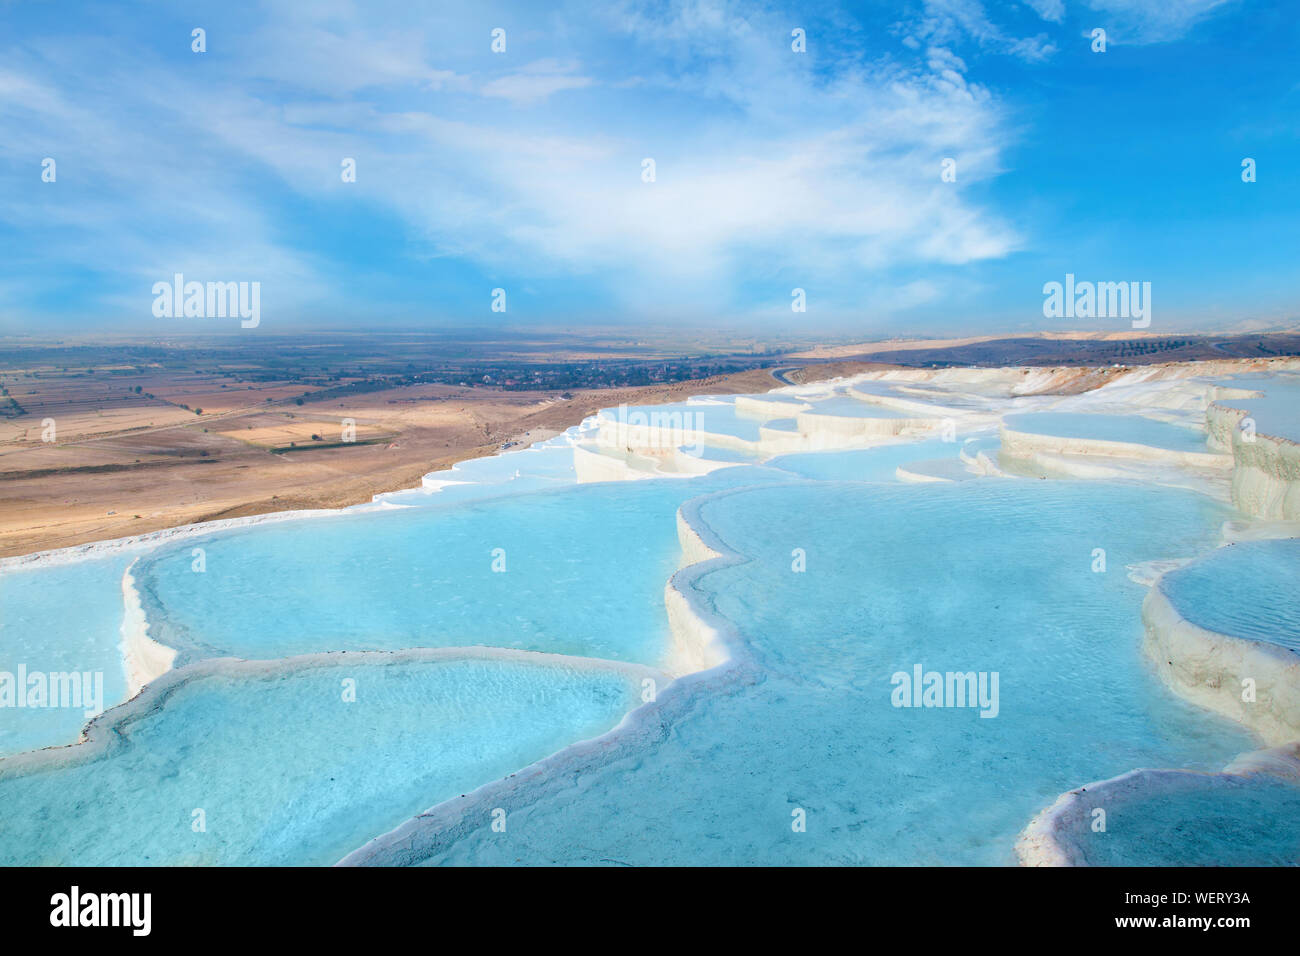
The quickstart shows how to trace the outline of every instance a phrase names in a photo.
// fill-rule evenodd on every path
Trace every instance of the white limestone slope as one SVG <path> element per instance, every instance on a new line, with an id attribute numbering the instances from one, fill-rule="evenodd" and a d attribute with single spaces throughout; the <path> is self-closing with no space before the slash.
<path id="1" fill-rule="evenodd" d="M 1089 783 L 1063 794 L 1050 806 L 1041 811 L 1020 834 L 1014 849 L 1019 860 L 1024 866 L 1073 866 L 1086 864 L 1089 846 L 1084 841 L 1105 837 L 1092 829 L 1098 809 L 1111 812 L 1135 801 L 1155 802 L 1152 795 L 1171 796 L 1183 793 L 1201 791 L 1218 780 L 1244 780 L 1254 776 L 1265 775 L 1300 784 L 1300 745 L 1294 743 L 1271 749 L 1251 752 L 1235 759 L 1222 771 L 1211 773 L 1174 769 L 1136 769 L 1106 780 Z"/>
<path id="2" fill-rule="evenodd" d="M 121 627 L 122 641 L 121 647 L 128 686 L 128 698 L 135 697 L 146 685 L 171 670 L 178 651 L 147 636 L 149 625 L 131 571 L 137 563 L 133 560 L 124 573 L 121 583 L 124 603 L 124 619 Z"/>
<path id="3" fill-rule="evenodd" d="M 1300 445 L 1286 438 L 1266 434 L 1257 430 L 1243 430 L 1241 424 L 1248 416 L 1245 410 L 1230 406 L 1231 398 L 1219 395 L 1208 409 L 1206 419 L 1210 440 L 1215 446 L 1231 450 L 1233 462 L 1231 495 L 1234 505 L 1247 514 L 1278 520 L 1300 520 Z"/>
<path id="4" fill-rule="evenodd" d="M 1016 852 L 1024 865 L 1080 865 L 1087 862 L 1088 840 L 1093 839 L 1091 815 L 1100 809 L 1109 811 L 1137 799 L 1154 805 L 1165 796 L 1208 791 L 1217 786 L 1228 800 L 1234 791 L 1223 783 L 1254 775 L 1267 775 L 1300 785 L 1300 653 L 1282 645 L 1209 630 L 1182 616 L 1161 587 L 1164 575 L 1188 563 L 1185 559 L 1151 563 L 1131 569 L 1130 578 L 1151 587 L 1141 608 L 1144 627 L 1143 651 L 1164 683 L 1179 696 L 1248 727 L 1268 748 L 1243 754 L 1218 773 L 1205 773 L 1174 769 L 1139 769 L 1068 791 L 1032 820 L 1017 841 Z M 1227 522 L 1224 527 L 1224 542 L 1294 536 L 1298 528 L 1295 524 Z"/>
<path id="5" fill-rule="evenodd" d="M 1194 468 L 1206 468 L 1226 471 L 1233 467 L 1233 459 L 1229 456 L 1209 451 L 1203 452 L 1183 451 L 1131 442 L 1035 433 L 1014 430 L 1003 424 L 999 431 L 1003 454 L 1009 458 L 1031 460 L 1043 455 L 1119 458 Z"/>
<path id="6" fill-rule="evenodd" d="M 1192 702 L 1230 718 L 1253 730 L 1270 747 L 1300 740 L 1300 654 L 1282 646 L 1210 631 L 1183 617 L 1168 599 L 1157 580 L 1145 599 L 1142 610 L 1145 633 L 1144 650 L 1166 684 Z M 1246 693 L 1246 681 L 1253 682 L 1253 694 Z"/>

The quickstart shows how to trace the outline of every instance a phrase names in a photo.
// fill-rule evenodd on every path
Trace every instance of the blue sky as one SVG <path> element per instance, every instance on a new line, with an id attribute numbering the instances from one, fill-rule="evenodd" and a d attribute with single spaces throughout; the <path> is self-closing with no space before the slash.
<path id="1" fill-rule="evenodd" d="M 671 3 L 347 3 L 306 3 L 0 3 L 0 332 L 228 332 L 219 319 L 154 319 L 152 285 L 181 271 L 188 280 L 261 282 L 261 331 L 480 324 L 559 328 L 617 325 L 864 336 L 1059 330 L 1041 311 L 1046 281 L 1151 281 L 1153 331 L 1277 327 L 1300 321 L 1300 27 L 1288 5 L 1235 0 L 1050 0 L 772 5 L 701 0 Z M 791 313 L 792 288 L 806 289 L 807 313 Z M 490 312 L 492 289 L 506 289 L 507 313 Z M 1242 158 L 1257 160 L 1257 182 L 1241 182 Z M 1106 319 L 1068 326 L 1125 329 L 1128 320 Z M 357 182 L 341 181 L 343 158 L 356 159 Z M 191 52 L 193 28 L 206 30 L 206 53 Z M 1107 51 L 1092 52 L 1094 27 L 1107 30 Z M 956 182 L 940 181 L 943 159 L 956 160 Z M 806 31 L 806 53 L 791 50 L 793 28 Z M 506 52 L 492 52 L 492 29 L 505 29 Z M 56 181 L 41 181 L 44 158 L 56 160 Z M 655 182 L 642 181 L 643 159 L 655 159 Z"/>

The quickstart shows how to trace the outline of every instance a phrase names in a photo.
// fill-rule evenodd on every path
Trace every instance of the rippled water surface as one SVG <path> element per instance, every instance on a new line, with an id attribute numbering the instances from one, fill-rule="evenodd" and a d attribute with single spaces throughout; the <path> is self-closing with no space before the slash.
<path id="1" fill-rule="evenodd" d="M 1300 652 L 1300 539 L 1282 539 L 1237 543 L 1218 549 L 1182 568 L 1165 575 L 1160 586 L 1175 608 L 1185 618 L 1211 631 L 1278 644 Z"/>
<path id="2" fill-rule="evenodd" d="M 330 864 L 368 839 L 432 805 L 519 769 L 578 739 L 595 736 L 615 726 L 636 701 L 634 685 L 622 675 L 490 660 L 383 664 L 335 660 L 329 665 L 266 677 L 209 677 L 178 688 L 162 708 L 129 722 L 105 751 L 63 750 L 61 763 L 31 772 L 0 764 L 0 863 L 25 865 L 74 861 L 82 865 L 197 864 Z M 345 699 L 350 680 L 355 699 Z"/>

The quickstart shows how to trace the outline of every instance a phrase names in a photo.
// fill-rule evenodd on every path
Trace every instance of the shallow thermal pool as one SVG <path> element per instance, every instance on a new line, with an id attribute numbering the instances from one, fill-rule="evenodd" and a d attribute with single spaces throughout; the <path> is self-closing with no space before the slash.
<path id="1" fill-rule="evenodd" d="M 17 677 L 21 666 L 27 674 L 75 673 L 92 675 L 89 687 L 102 686 L 102 706 L 107 709 L 126 699 L 127 685 L 120 648 L 123 611 L 121 578 L 130 558 L 116 556 L 89 561 L 0 573 L 0 672 Z M 85 706 L 5 707 L 0 710 L 0 756 L 75 741 L 87 719 Z"/>
<path id="2" fill-rule="evenodd" d="M 1005 864 L 1013 862 L 1014 839 L 1035 813 L 1071 787 L 1145 765 L 1216 769 L 1255 744 L 1244 730 L 1172 696 L 1140 657 L 1142 587 L 1128 580 L 1126 563 L 1185 555 L 1210 548 L 1227 510 L 1191 493 L 1116 483 L 976 481 L 947 485 L 801 483 L 724 493 L 698 504 L 698 519 L 741 556 L 740 563 L 698 569 L 693 589 L 699 601 L 735 624 L 756 679 L 703 688 L 682 705 L 669 736 L 649 736 L 624 757 L 579 768 L 585 786 L 542 795 L 516 812 L 508 835 L 469 833 L 426 860 L 430 863 L 735 863 Z M 910 674 L 917 664 L 928 670 L 999 674 L 997 717 L 984 718 L 972 707 L 893 707 L 894 673 Z M 1108 571 L 1092 572 L 1096 548 L 1106 550 Z M 806 571 L 794 572 L 794 549 L 802 549 Z M 806 813 L 806 833 L 791 829 L 797 813 Z"/>
<path id="3" fill-rule="evenodd" d="M 1220 404 L 1244 410 L 1255 419 L 1258 432 L 1287 439 L 1294 442 L 1300 442 L 1300 375 L 1252 375 L 1225 378 L 1215 381 L 1220 385 L 1263 392 L 1261 398 L 1227 398 L 1218 400 Z"/>
<path id="4" fill-rule="evenodd" d="M 332 516 L 314 520 L 258 525 L 179 543 L 141 559 L 134 572 L 154 638 L 181 650 L 189 658 L 231 655 L 248 658 L 271 658 L 322 651 L 485 645 L 658 664 L 668 643 L 662 591 L 680 556 L 674 520 L 679 503 L 710 484 L 673 481 L 586 485 L 449 505 Z M 203 548 L 205 572 L 193 571 L 193 548 Z"/>
<path id="5" fill-rule="evenodd" d="M 819 480 L 851 480 L 867 482 L 895 481 L 897 466 L 916 460 L 950 457 L 956 462 L 962 446 L 955 442 L 945 442 L 940 439 L 928 439 L 923 441 L 902 442 L 865 449 L 788 454 L 771 459 L 769 465 L 803 477 Z"/>
<path id="6" fill-rule="evenodd" d="M 846 396 L 836 396 L 811 403 L 813 408 L 801 413 L 806 415 L 861 418 L 900 419 L 919 416 L 912 413 L 907 413 Z"/>
<path id="7" fill-rule="evenodd" d="M 1176 699 L 1150 672 L 1140 652 L 1142 587 L 1127 579 L 1126 564 L 1211 553 L 1228 509 L 1191 492 L 1126 483 L 993 480 L 907 486 L 896 481 L 897 466 L 940 458 L 955 470 L 961 443 L 929 439 L 860 450 L 791 455 L 694 478 L 574 485 L 570 451 L 559 444 L 460 471 L 476 483 L 384 497 L 392 505 L 206 533 L 140 554 L 133 572 L 153 637 L 180 650 L 178 666 L 221 655 L 261 662 L 181 670 L 101 723 L 122 728 L 101 744 L 0 761 L 0 862 L 155 863 L 329 863 L 418 813 L 612 728 L 639 702 L 636 665 L 663 666 L 670 645 L 663 586 L 681 563 L 677 510 L 737 556 L 684 570 L 678 579 L 698 607 L 735 627 L 735 665 L 672 684 L 612 748 L 578 756 L 559 787 L 514 791 L 507 834 L 479 826 L 451 837 L 424 862 L 559 863 L 1011 863 L 1014 838 L 1035 813 L 1070 788 L 1145 765 L 1216 770 L 1255 743 L 1243 729 Z M 0 575 L 0 651 L 75 669 L 98 661 L 125 695 L 118 644 L 124 608 L 120 577 L 136 553 Z M 916 668 L 998 676 L 995 718 L 970 707 L 895 708 L 892 676 Z M 436 660 L 336 654 L 312 662 L 264 663 L 298 654 L 473 645 L 608 659 L 610 665 L 489 659 Z M 0 727 L 0 751 L 75 739 L 81 716 Z M 758 431 L 725 405 L 690 405 L 705 430 Z M 1133 416 L 1085 415 L 1135 427 L 1196 433 Z M 341 701 L 342 680 L 357 680 L 357 703 Z M 1260 601 L 1278 588 L 1253 575 Z M 207 832 L 192 829 L 193 810 L 203 809 Z M 806 814 L 806 833 L 790 829 L 796 814 Z M 1100 548 L 1109 570 L 1094 573 Z"/>
<path id="8" fill-rule="evenodd" d="M 1300 652 L 1300 538 L 1241 542 L 1220 548 L 1163 577 L 1160 586 L 1180 615 L 1205 629 L 1228 635 L 1275 643 Z"/>
<path id="9" fill-rule="evenodd" d="M 781 476 L 759 467 L 736 467 L 693 479 L 591 484 L 467 502 L 429 496 L 424 507 L 338 514 L 317 519 L 261 524 L 179 542 L 140 559 L 133 572 L 153 638 L 181 651 L 180 663 L 204 657 L 272 658 L 325 651 L 485 645 L 660 665 L 669 644 L 662 588 L 681 558 L 674 517 L 681 502 L 706 492 Z M 194 548 L 203 548 L 203 573 L 194 572 Z"/>
<path id="10" fill-rule="evenodd" d="M 1092 832 L 1090 816 L 1079 821 L 1070 837 L 1082 857 L 1077 862 L 1095 866 L 1289 866 L 1300 864 L 1300 786 L 1266 775 L 1239 776 L 1143 775 L 1138 790 L 1116 799 L 1105 799 L 1106 832 Z"/>
<path id="11" fill-rule="evenodd" d="M 1003 420 L 1007 428 L 1016 431 L 1070 438 L 1076 438 L 1140 444 L 1169 450 L 1191 452 L 1208 452 L 1205 432 L 1136 415 L 1075 413 L 1061 412 L 1036 412 L 1005 415 Z"/>
<path id="12" fill-rule="evenodd" d="M 628 427 L 641 426 L 663 429 L 670 432 L 700 433 L 707 441 L 707 434 L 722 435 L 752 441 L 759 439 L 760 420 L 738 414 L 734 403 L 720 402 L 681 403 L 602 410 L 599 415 L 600 420 L 611 424 L 604 426 L 617 428 L 622 423 Z"/>
<path id="13" fill-rule="evenodd" d="M 433 805 L 517 770 L 577 740 L 596 736 L 614 727 L 639 700 L 633 677 L 614 671 L 490 659 L 398 662 L 334 655 L 327 664 L 260 675 L 209 676 L 180 684 L 164 704 L 125 722 L 105 750 L 86 746 L 45 752 L 37 767 L 24 764 L 31 756 L 0 762 L 0 863 L 7 865 L 330 864 L 374 835 Z M 355 701 L 344 701 L 344 680 L 355 680 Z"/>

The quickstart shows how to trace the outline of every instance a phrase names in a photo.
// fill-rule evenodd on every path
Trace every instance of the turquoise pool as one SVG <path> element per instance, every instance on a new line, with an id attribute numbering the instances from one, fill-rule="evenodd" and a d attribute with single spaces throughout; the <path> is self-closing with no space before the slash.
<path id="1" fill-rule="evenodd" d="M 1140 658 L 1142 588 L 1126 579 L 1124 563 L 1207 549 L 1226 510 L 1190 493 L 1118 484 L 996 481 L 940 485 L 801 483 L 741 491 L 709 499 L 700 507 L 701 519 L 742 556 L 739 562 L 704 572 L 693 585 L 701 601 L 735 624 L 757 680 L 712 687 L 677 703 L 670 736 L 648 740 L 606 765 L 583 765 L 583 789 L 543 795 L 518 813 L 518 824 L 503 841 L 472 833 L 427 858 L 427 863 L 575 863 L 596 860 L 633 864 L 1008 864 L 1018 832 L 1036 812 L 1070 787 L 1148 764 L 1217 769 L 1254 742 L 1245 731 L 1169 695 Z M 973 708 L 894 708 L 892 676 L 919 664 L 930 670 L 1000 674 L 1000 709 L 987 720 Z M 1094 547 L 1108 550 L 1109 573 L 1089 569 Z M 806 571 L 791 571 L 794 548 L 805 551 Z M 792 814 L 806 813 L 806 832 L 792 830 Z"/>
<path id="2" fill-rule="evenodd" d="M 25 865 L 72 862 L 82 865 L 330 864 L 372 836 L 433 804 L 515 771 L 579 739 L 596 736 L 614 727 L 637 702 L 638 685 L 623 674 L 496 660 L 389 662 L 337 655 L 327 663 L 258 675 L 215 675 L 176 686 L 162 708 L 150 709 L 125 722 L 103 750 L 84 747 L 45 752 L 57 756 L 33 767 L 0 760 L 0 864 Z M 346 680 L 355 681 L 355 701 L 344 700 Z"/>
<path id="3" fill-rule="evenodd" d="M 1300 652 L 1300 539 L 1280 539 L 1236 543 L 1218 549 L 1184 567 L 1165 574 L 1160 587 L 1177 611 L 1185 618 L 1210 631 L 1277 644 Z"/>
<path id="4" fill-rule="evenodd" d="M 1063 437 L 1133 443 L 1169 450 L 1191 452 L 1208 452 L 1205 431 L 1163 422 L 1137 415 L 1072 413 L 1058 412 L 1037 412 L 1005 415 L 1003 420 L 1008 428 L 1016 431 Z"/>

